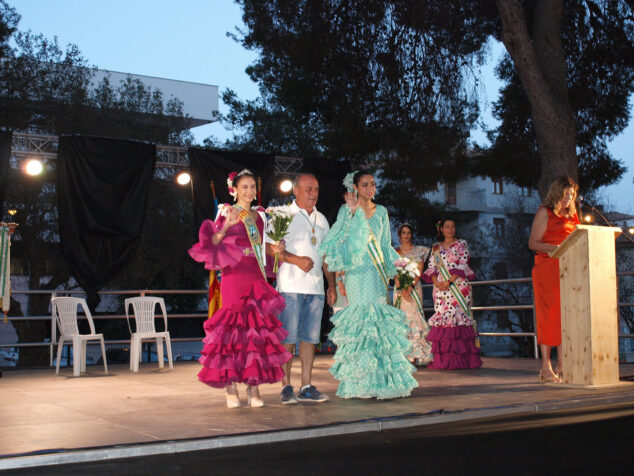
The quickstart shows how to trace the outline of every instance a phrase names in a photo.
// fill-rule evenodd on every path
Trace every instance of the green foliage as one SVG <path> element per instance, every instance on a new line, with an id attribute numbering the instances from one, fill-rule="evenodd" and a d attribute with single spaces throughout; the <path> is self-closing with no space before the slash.
<path id="1" fill-rule="evenodd" d="M 634 90 L 634 24 L 631 7 L 624 1 L 604 2 L 566 2 L 563 21 L 562 36 L 566 64 L 569 99 L 575 115 L 577 152 L 579 168 L 579 181 L 583 193 L 587 194 L 604 185 L 615 183 L 626 170 L 621 161 L 611 156 L 607 149 L 607 142 L 623 131 L 630 118 L 630 97 Z M 540 158 L 532 125 L 531 110 L 512 62 L 507 55 L 498 65 L 497 74 L 506 84 L 494 106 L 494 115 L 502 124 L 488 133 L 493 146 L 485 155 L 480 173 L 497 178 L 507 178 L 522 186 L 535 186 L 541 174 Z"/>
<path id="2" fill-rule="evenodd" d="M 0 128 L 54 134 L 78 134 L 147 141 L 164 144 L 187 145 L 193 143 L 182 108 L 182 102 L 175 98 L 165 101 L 160 90 L 148 87 L 138 80 L 129 78 L 117 85 L 112 85 L 108 76 L 93 88 L 94 72 L 74 44 L 62 49 L 55 38 L 51 41 L 43 36 L 16 31 L 19 15 L 0 0 Z M 195 240 L 192 215 L 190 189 L 177 187 L 173 180 L 174 170 L 158 169 L 152 184 L 141 242 L 134 262 L 128 270 L 109 284 L 110 289 L 131 288 L 139 289 L 152 288 L 199 289 L 205 281 L 205 272 L 187 257 L 187 250 Z M 37 177 L 28 177 L 19 171 L 17 162 L 12 160 L 4 210 L 11 208 L 17 209 L 16 219 L 20 225 L 13 239 L 12 253 L 14 274 L 28 275 L 30 290 L 68 288 L 74 285 L 59 246 L 57 202 L 55 188 L 56 161 L 45 161 L 45 172 Z M 22 342 L 41 341 L 50 336 L 50 327 L 40 321 L 17 321 L 15 327 Z M 35 347 L 21 349 L 19 365 L 42 365 L 48 362 L 47 350 Z M 194 312 L 203 296 L 167 298 L 170 311 Z M 47 315 L 50 302 L 48 294 L 29 297 L 29 315 Z M 106 331 L 106 338 L 127 336 L 125 322 L 106 320 L 96 325 Z M 200 320 L 191 320 L 183 323 L 173 332 L 176 337 L 182 332 L 190 336 L 200 332 Z M 15 48 L 8 46 L 11 38 L 15 40 Z"/>

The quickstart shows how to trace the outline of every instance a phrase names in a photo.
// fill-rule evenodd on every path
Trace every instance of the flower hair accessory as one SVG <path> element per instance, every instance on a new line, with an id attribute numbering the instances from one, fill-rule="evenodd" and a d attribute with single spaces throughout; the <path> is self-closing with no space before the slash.
<path id="1" fill-rule="evenodd" d="M 228 175 L 227 181 L 228 191 L 231 196 L 236 200 L 237 198 L 237 192 L 233 187 L 233 181 L 237 175 L 238 173 L 234 171 Z"/>
<path id="2" fill-rule="evenodd" d="M 436 226 L 435 226 L 438 231 L 442 230 L 441 229 L 442 222 L 440 219 L 436 224 Z"/>
<path id="3" fill-rule="evenodd" d="M 248 174 L 249 175 L 253 175 L 251 171 L 246 168 L 239 172 L 239 173 L 235 171 L 231 172 L 228 176 L 227 181 L 228 191 L 230 195 L 234 198 L 234 201 L 237 200 L 237 190 L 233 187 L 233 183 L 236 178 L 242 175 Z"/>
<path id="4" fill-rule="evenodd" d="M 343 184 L 348 192 L 350 193 L 354 193 L 354 181 L 353 183 L 354 175 L 359 171 L 355 170 L 349 173 L 344 177 Z"/>

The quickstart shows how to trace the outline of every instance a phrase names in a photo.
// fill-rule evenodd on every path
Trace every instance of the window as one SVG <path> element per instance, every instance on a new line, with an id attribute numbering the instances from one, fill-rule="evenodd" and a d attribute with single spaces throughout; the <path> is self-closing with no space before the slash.
<path id="1" fill-rule="evenodd" d="M 447 205 L 456 205 L 456 184 L 455 180 L 449 180 L 445 182 L 445 200 Z"/>
<path id="2" fill-rule="evenodd" d="M 532 189 L 529 187 L 520 187 L 520 190 L 521 196 L 526 197 L 531 197 L 532 195 Z"/>
<path id="3" fill-rule="evenodd" d="M 503 239 L 505 238 L 505 219 L 501 218 L 494 218 L 493 221 L 494 228 L 495 230 L 495 234 L 496 238 Z"/>
<path id="4" fill-rule="evenodd" d="M 493 180 L 493 194 L 497 194 L 502 195 L 503 193 L 503 184 L 502 180 Z"/>

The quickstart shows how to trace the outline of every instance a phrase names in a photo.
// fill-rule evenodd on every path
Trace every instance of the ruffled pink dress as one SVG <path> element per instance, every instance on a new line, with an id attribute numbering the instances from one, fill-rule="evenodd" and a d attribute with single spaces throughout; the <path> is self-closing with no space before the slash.
<path id="1" fill-rule="evenodd" d="M 206 336 L 203 341 L 204 346 L 199 360 L 203 367 L 198 376 L 200 381 L 212 387 L 223 388 L 234 382 L 239 382 L 254 386 L 264 383 L 274 383 L 280 381 L 284 374 L 282 367 L 292 356 L 280 342 L 288 335 L 277 317 L 285 307 L 285 300 L 263 277 L 249 240 L 244 224 L 240 222 L 228 229 L 225 237 L 217 247 L 212 242 L 212 235 L 223 227 L 225 217 L 221 215 L 215 221 L 205 220 L 199 231 L 199 242 L 188 251 L 193 260 L 205 263 L 205 268 L 211 270 L 221 270 L 221 285 L 222 307 L 206 320 L 204 326 Z M 259 214 L 256 224 L 262 238 L 264 224 Z"/>

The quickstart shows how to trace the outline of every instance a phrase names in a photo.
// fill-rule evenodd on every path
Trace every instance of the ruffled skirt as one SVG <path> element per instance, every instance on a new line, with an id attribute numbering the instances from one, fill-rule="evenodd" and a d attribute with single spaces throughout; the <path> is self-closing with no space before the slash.
<path id="1" fill-rule="evenodd" d="M 458 369 L 471 369 L 480 367 L 482 362 L 475 344 L 475 340 L 476 336 L 473 327 L 469 325 L 456 325 L 458 326 L 446 327 L 440 326 L 431 328 L 427 338 L 432 344 L 433 361 L 427 367 L 433 369 L 453 370 Z"/>
<path id="2" fill-rule="evenodd" d="M 282 366 L 293 357 L 280 343 L 288 334 L 277 317 L 285 307 L 284 298 L 261 278 L 252 282 L 249 293 L 232 300 L 231 304 L 218 310 L 204 325 L 206 335 L 200 361 L 204 368 L 198 374 L 199 381 L 216 388 L 223 388 L 235 382 L 256 386 L 263 383 L 274 383 L 280 381 L 284 374 Z M 223 286 L 230 285 L 230 277 L 223 277 Z"/>
<path id="3" fill-rule="evenodd" d="M 387 399 L 410 396 L 412 389 L 419 385 L 411 374 L 417 369 L 406 359 L 410 346 L 408 339 L 408 326 L 405 313 L 389 305 L 377 302 L 370 304 L 350 304 L 332 317 L 334 328 L 329 337 L 338 346 L 330 372 L 340 383 L 336 394 L 342 398 L 362 398 L 375 397 L 379 399 Z"/>

